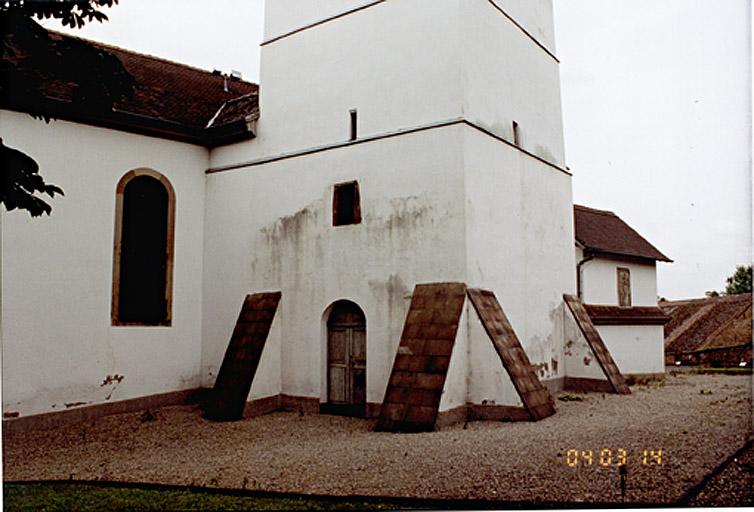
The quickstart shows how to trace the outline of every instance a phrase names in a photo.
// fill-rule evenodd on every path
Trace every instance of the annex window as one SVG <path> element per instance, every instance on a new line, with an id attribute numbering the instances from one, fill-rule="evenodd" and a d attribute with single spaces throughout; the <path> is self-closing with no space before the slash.
<path id="1" fill-rule="evenodd" d="M 617 267 L 617 279 L 618 301 L 619 306 L 628 307 L 632 305 L 630 270 L 627 268 Z"/>
<path id="2" fill-rule="evenodd" d="M 172 294 L 173 241 L 175 200 L 174 191 L 168 180 L 159 173 L 145 169 L 128 172 L 120 181 L 116 191 L 115 236 L 114 251 L 112 306 L 111 314 L 113 325 L 157 326 L 171 326 Z"/>
<path id="3" fill-rule="evenodd" d="M 519 124 L 515 121 L 513 121 L 512 124 L 513 142 L 516 146 L 520 146 L 521 140 L 520 129 Z"/>
<path id="4" fill-rule="evenodd" d="M 361 223 L 360 197 L 358 183 L 355 181 L 351 182 L 338 184 L 334 185 L 333 201 L 333 226 L 339 226 L 357 224 Z"/>
<path id="5" fill-rule="evenodd" d="M 350 110 L 350 140 L 353 141 L 357 140 L 358 136 L 358 114 L 357 110 L 353 109 L 354 110 Z"/>

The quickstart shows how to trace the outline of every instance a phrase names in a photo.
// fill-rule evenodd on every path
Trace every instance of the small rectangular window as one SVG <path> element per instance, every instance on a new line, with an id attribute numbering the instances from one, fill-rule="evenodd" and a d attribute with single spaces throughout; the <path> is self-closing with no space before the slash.
<path id="1" fill-rule="evenodd" d="M 358 137 L 358 114 L 356 109 L 350 111 L 350 140 L 355 141 Z"/>
<path id="2" fill-rule="evenodd" d="M 521 139 L 520 138 L 520 133 L 519 124 L 515 121 L 513 121 L 512 124 L 513 139 L 513 143 L 517 146 L 520 146 Z"/>
<path id="3" fill-rule="evenodd" d="M 632 303 L 631 289 L 630 270 L 627 268 L 617 267 L 617 280 L 618 300 L 619 306 L 626 307 L 631 307 Z"/>
<path id="4" fill-rule="evenodd" d="M 361 223 L 360 197 L 358 183 L 355 181 L 351 182 L 338 184 L 334 185 L 333 203 L 333 226 L 339 226 L 357 224 Z"/>

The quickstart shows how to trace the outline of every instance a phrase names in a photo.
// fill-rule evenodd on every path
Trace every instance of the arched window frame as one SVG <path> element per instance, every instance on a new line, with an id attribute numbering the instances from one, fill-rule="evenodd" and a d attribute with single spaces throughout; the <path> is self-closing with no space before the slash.
<path id="1" fill-rule="evenodd" d="M 114 228 L 113 269 L 111 311 L 111 326 L 163 326 L 168 327 L 172 325 L 173 266 L 174 260 L 175 191 L 169 180 L 159 172 L 146 168 L 139 168 L 127 172 L 119 181 L 116 188 L 115 223 Z M 120 282 L 124 194 L 127 184 L 133 179 L 141 176 L 148 176 L 156 179 L 165 187 L 168 197 L 166 252 L 166 271 L 165 296 L 167 307 L 166 319 L 160 323 L 126 322 L 120 321 L 119 316 Z"/>

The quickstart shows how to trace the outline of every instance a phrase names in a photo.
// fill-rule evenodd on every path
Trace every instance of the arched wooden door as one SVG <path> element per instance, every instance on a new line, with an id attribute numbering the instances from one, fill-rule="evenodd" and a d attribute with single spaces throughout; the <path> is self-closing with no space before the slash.
<path id="1" fill-rule="evenodd" d="M 323 412 L 334 414 L 363 417 L 365 413 L 366 403 L 366 323 L 364 314 L 356 304 L 346 301 L 339 301 L 334 305 L 327 322 L 328 396 L 327 404 L 323 408 Z"/>

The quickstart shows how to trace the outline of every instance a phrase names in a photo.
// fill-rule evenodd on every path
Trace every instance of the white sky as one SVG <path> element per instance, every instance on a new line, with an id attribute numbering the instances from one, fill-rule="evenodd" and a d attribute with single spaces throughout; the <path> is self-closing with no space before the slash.
<path id="1" fill-rule="evenodd" d="M 751 16 L 749 0 L 555 0 L 558 57 L 562 62 L 561 70 L 567 161 L 574 174 L 574 202 L 614 211 L 676 262 L 659 265 L 658 294 L 670 298 L 699 296 L 711 289 L 721 290 L 736 264 L 751 263 L 752 232 L 751 173 Z M 263 29 L 263 0 L 124 0 L 108 12 L 109 21 L 69 33 L 207 69 L 240 70 L 246 80 L 259 81 L 259 50 Z M 55 22 L 44 22 L 46 28 L 61 29 Z"/>

